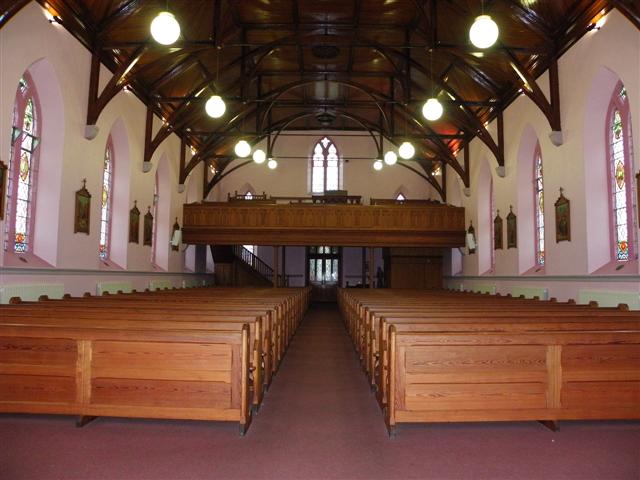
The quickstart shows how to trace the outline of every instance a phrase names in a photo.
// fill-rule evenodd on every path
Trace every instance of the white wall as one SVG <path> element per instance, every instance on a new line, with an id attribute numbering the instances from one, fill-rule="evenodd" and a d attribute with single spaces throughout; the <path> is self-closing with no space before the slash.
<path id="1" fill-rule="evenodd" d="M 335 142 L 340 156 L 344 159 L 342 185 L 351 195 L 361 195 L 365 204 L 372 198 L 393 198 L 400 188 L 408 199 L 425 199 L 430 198 L 440 200 L 439 196 L 430 184 L 414 173 L 399 165 L 385 166 L 381 172 L 374 171 L 372 166 L 377 154 L 377 150 L 372 138 L 360 133 L 355 136 L 349 136 L 344 132 L 305 132 L 303 136 L 298 132 L 284 132 L 278 138 L 273 149 L 273 155 L 278 161 L 278 167 L 274 170 L 268 169 L 266 163 L 259 165 L 252 163 L 233 172 L 221 180 L 214 188 L 208 199 L 220 201 L 226 200 L 228 193 L 243 193 L 248 183 L 260 195 L 263 191 L 272 196 L 306 196 L 310 194 L 309 163 L 315 143 L 326 134 Z M 230 169 L 244 161 L 237 159 L 226 168 Z M 262 142 L 255 147 L 266 151 L 266 142 Z"/>
<path id="2" fill-rule="evenodd" d="M 128 243 L 128 211 L 136 200 L 143 217 L 147 206 L 152 204 L 155 172 L 160 158 L 166 158 L 167 189 L 161 199 L 162 215 L 157 247 L 162 269 L 172 273 L 183 272 L 184 254 L 169 249 L 169 230 L 176 217 L 181 221 L 185 195 L 177 192 L 180 140 L 173 134 L 159 146 L 152 158 L 153 169 L 147 173 L 142 172 L 146 107 L 133 93 L 123 91 L 107 104 L 98 120 L 99 133 L 92 141 L 84 138 L 87 109 L 91 54 L 60 25 L 48 23 L 41 6 L 31 1 L 0 30 L 0 157 L 6 162 L 10 156 L 10 136 L 13 106 L 19 78 L 29 68 L 38 91 L 44 113 L 37 196 L 35 254 L 51 266 L 60 269 L 95 271 L 102 269 L 123 269 L 141 272 L 152 271 L 150 246 L 142 246 L 142 231 L 139 244 Z M 98 252 L 103 155 L 110 132 L 115 138 L 115 180 L 114 193 L 117 197 L 112 229 L 112 261 L 108 266 L 99 261 Z M 73 233 L 75 191 L 80 189 L 84 178 L 92 195 L 90 235 Z M 101 90 L 109 80 L 112 74 L 103 66 L 100 80 Z M 0 265 L 15 265 L 4 251 L 0 248 Z M 2 275 L 0 283 L 12 282 L 14 275 Z M 160 127 L 160 119 L 155 118 L 154 133 Z M 4 236 L 5 223 L 0 221 L 0 230 Z"/>
<path id="3" fill-rule="evenodd" d="M 463 186 L 452 170 L 448 171 L 449 202 L 465 207 L 467 227 L 472 220 L 477 232 L 484 213 L 484 200 L 479 193 L 485 191 L 487 178 L 482 166 L 485 158 L 489 160 L 495 193 L 496 205 L 504 219 L 510 204 L 518 217 L 518 249 L 496 250 L 496 271 L 487 274 L 483 268 L 486 251 L 464 256 L 462 278 L 465 288 L 488 284 L 496 286 L 498 291 L 509 294 L 514 285 L 536 285 L 550 288 L 550 295 L 562 298 L 576 298 L 579 290 L 585 288 L 640 292 L 640 282 L 638 261 L 629 262 L 610 282 L 611 276 L 589 277 L 607 263 L 610 257 L 608 224 L 602 220 L 608 214 L 601 193 L 607 189 L 604 117 L 615 79 L 620 79 L 626 87 L 630 102 L 633 133 L 637 146 L 640 136 L 640 32 L 616 10 L 611 10 L 601 31 L 591 31 L 559 59 L 560 97 L 564 144 L 556 148 L 549 139 L 550 127 L 545 117 L 528 97 L 521 95 L 504 111 L 506 176 L 502 178 L 495 173 L 496 161 L 486 146 L 476 139 L 471 143 L 471 195 L 467 198 L 462 192 Z M 533 153 L 534 140 L 540 141 L 544 170 L 546 245 L 546 264 L 543 272 L 529 272 L 534 265 L 532 207 L 530 203 L 532 163 L 523 161 L 522 157 Z M 571 241 L 556 243 L 554 202 L 558 199 L 560 186 L 571 203 Z M 634 176 L 640 165 L 640 148 L 633 151 Z M 548 96 L 548 76 L 545 72 L 537 81 Z M 488 130 L 496 137 L 496 125 L 493 121 Z M 479 240 L 478 249 L 487 249 L 486 241 Z M 459 285 L 461 278 L 451 278 L 450 285 Z M 606 98 L 606 106 L 602 109 L 602 98 Z M 637 214 L 635 230 L 638 239 Z"/>

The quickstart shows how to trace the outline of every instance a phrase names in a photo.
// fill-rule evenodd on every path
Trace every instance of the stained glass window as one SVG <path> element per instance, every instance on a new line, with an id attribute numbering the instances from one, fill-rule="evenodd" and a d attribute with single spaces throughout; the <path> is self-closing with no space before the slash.
<path id="1" fill-rule="evenodd" d="M 154 266 L 156 263 L 157 241 L 157 215 L 159 198 L 158 187 L 158 172 L 156 168 L 153 199 L 152 212 L 153 217 L 152 228 L 152 239 L 151 258 L 151 262 Z"/>
<path id="2" fill-rule="evenodd" d="M 536 259 L 536 264 L 541 266 L 545 264 L 545 234 L 544 211 L 544 197 L 543 174 L 543 167 L 540 149 L 538 144 L 535 152 L 534 161 L 534 205 L 535 237 Z"/>
<path id="3" fill-rule="evenodd" d="M 493 181 L 492 177 L 490 181 L 489 192 L 489 219 L 488 223 L 490 242 L 491 268 L 492 272 L 495 268 L 496 262 L 494 231 L 494 218 L 496 217 L 495 202 L 494 190 L 493 185 Z"/>
<path id="4" fill-rule="evenodd" d="M 334 143 L 328 137 L 324 137 L 315 145 L 312 160 L 312 193 L 322 193 L 328 190 L 339 190 L 339 158 L 338 151 Z"/>
<path id="5" fill-rule="evenodd" d="M 4 245 L 5 250 L 11 249 L 17 253 L 25 253 L 31 250 L 33 235 L 33 220 L 35 201 L 35 189 L 38 169 L 39 123 L 36 92 L 29 75 L 26 73 L 19 81 L 13 112 L 11 144 L 11 159 L 9 167 L 7 201 L 8 208 L 6 218 L 5 240 Z"/>
<path id="6" fill-rule="evenodd" d="M 101 199 L 101 219 L 100 232 L 99 255 L 100 259 L 105 260 L 109 258 L 110 238 L 110 231 L 112 206 L 113 164 L 114 160 L 112 142 L 109 137 L 105 151 L 103 163 L 103 177 Z"/>
<path id="7" fill-rule="evenodd" d="M 614 247 L 613 251 L 614 259 L 618 261 L 629 261 L 632 241 L 631 237 L 633 230 L 632 207 L 631 208 L 632 186 L 628 181 L 631 177 L 629 155 L 630 144 L 629 131 L 629 109 L 628 100 L 625 88 L 619 84 L 613 97 L 609 122 L 610 144 L 609 170 L 612 214 L 612 235 Z"/>

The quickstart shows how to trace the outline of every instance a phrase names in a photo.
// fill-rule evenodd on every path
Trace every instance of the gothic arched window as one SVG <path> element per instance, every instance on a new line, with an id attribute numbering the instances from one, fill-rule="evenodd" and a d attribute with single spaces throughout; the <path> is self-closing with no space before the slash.
<path id="1" fill-rule="evenodd" d="M 5 250 L 10 250 L 19 254 L 32 251 L 34 234 L 35 200 L 40 137 L 39 104 L 37 93 L 30 76 L 25 72 L 19 83 L 14 105 L 12 122 L 11 155 L 9 163 L 6 224 L 5 239 Z"/>
<path id="2" fill-rule="evenodd" d="M 105 150 L 103 165 L 103 176 L 101 202 L 101 215 L 100 232 L 99 255 L 100 259 L 105 260 L 109 258 L 110 248 L 112 205 L 113 180 L 114 172 L 114 163 L 113 142 L 109 136 Z"/>
<path id="3" fill-rule="evenodd" d="M 323 193 L 324 191 L 337 190 L 340 188 L 339 156 L 338 151 L 333 141 L 326 137 L 324 137 L 316 143 L 313 152 L 312 163 L 311 180 L 312 193 Z"/>
<path id="4" fill-rule="evenodd" d="M 534 201 L 534 224 L 536 261 L 536 265 L 543 266 L 545 263 L 545 235 L 544 202 L 543 167 L 541 153 L 539 145 L 537 145 L 534 155 L 533 185 Z"/>
<path id="5" fill-rule="evenodd" d="M 608 157 L 611 227 L 612 259 L 616 261 L 628 261 L 632 256 L 634 227 L 632 201 L 632 194 L 631 127 L 629 104 L 626 90 L 622 84 L 618 82 L 611 100 L 608 114 L 607 131 L 609 149 Z"/>

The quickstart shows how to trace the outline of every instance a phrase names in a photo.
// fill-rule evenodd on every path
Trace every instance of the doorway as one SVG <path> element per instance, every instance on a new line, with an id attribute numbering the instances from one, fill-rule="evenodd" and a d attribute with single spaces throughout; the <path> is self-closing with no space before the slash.
<path id="1" fill-rule="evenodd" d="M 341 272 L 342 247 L 319 246 L 307 247 L 307 260 L 306 264 L 307 268 L 307 284 L 312 287 L 312 301 L 319 302 L 337 302 L 337 289 L 341 282 L 342 277 Z"/>

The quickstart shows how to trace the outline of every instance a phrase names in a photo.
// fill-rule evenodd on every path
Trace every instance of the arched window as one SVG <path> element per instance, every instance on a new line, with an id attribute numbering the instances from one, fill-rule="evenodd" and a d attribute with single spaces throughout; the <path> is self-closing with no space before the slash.
<path id="1" fill-rule="evenodd" d="M 100 259 L 105 260 L 109 259 L 111 228 L 112 203 L 114 156 L 113 143 L 111 137 L 109 137 L 105 151 L 103 165 L 103 176 L 101 202 L 101 215 L 100 234 L 99 255 Z"/>
<path id="2" fill-rule="evenodd" d="M 496 216 L 495 203 L 494 189 L 493 184 L 493 177 L 490 181 L 489 192 L 489 224 L 488 226 L 490 234 L 490 246 L 491 272 L 495 271 L 496 259 L 495 245 L 494 230 L 494 220 Z"/>
<path id="3" fill-rule="evenodd" d="M 152 213 L 153 217 L 152 226 L 152 239 L 151 258 L 151 262 L 153 266 L 157 264 L 156 258 L 157 248 L 157 233 L 158 229 L 157 225 L 158 211 L 159 195 L 158 180 L 158 169 L 156 169 L 155 178 L 153 198 Z"/>
<path id="4" fill-rule="evenodd" d="M 320 193 L 331 190 L 338 190 L 340 186 L 339 158 L 338 151 L 333 141 L 327 137 L 323 137 L 314 147 L 312 161 L 311 183 L 312 189 L 312 193 Z"/>
<path id="5" fill-rule="evenodd" d="M 534 159 L 533 184 L 534 202 L 534 226 L 536 257 L 536 265 L 543 266 L 545 263 L 545 240 L 544 205 L 543 167 L 541 153 L 539 144 L 535 148 Z"/>
<path id="6" fill-rule="evenodd" d="M 612 258 L 616 261 L 627 261 L 632 257 L 634 225 L 633 221 L 632 192 L 631 138 L 631 125 L 629 103 L 626 90 L 622 84 L 618 82 L 610 103 L 607 131 L 609 150 L 608 154 L 609 168 L 609 183 L 611 222 Z"/>
<path id="7" fill-rule="evenodd" d="M 244 248 L 250 252 L 255 255 L 257 252 L 257 246 L 253 245 L 243 245 Z M 252 192 L 249 189 L 245 194 L 244 196 L 245 200 L 252 200 L 254 196 Z"/>
<path id="8" fill-rule="evenodd" d="M 19 82 L 15 100 L 12 122 L 11 153 L 9 164 L 6 226 L 5 233 L 5 250 L 9 250 L 19 254 L 32 251 L 33 246 L 36 184 L 37 177 L 40 136 L 39 104 L 36 90 L 29 74 L 25 73 Z"/>

